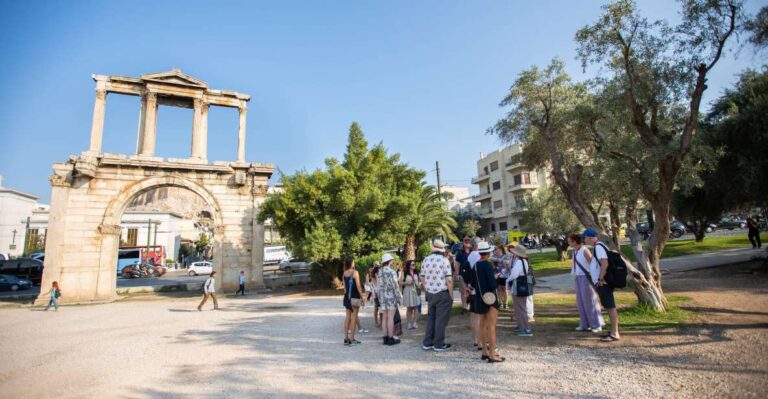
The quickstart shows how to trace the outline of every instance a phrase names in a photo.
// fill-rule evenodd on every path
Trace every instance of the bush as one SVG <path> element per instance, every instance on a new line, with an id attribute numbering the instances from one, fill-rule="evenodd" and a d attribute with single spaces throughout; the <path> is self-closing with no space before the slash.
<path id="1" fill-rule="evenodd" d="M 368 271 L 375 261 L 379 263 L 384 253 L 383 251 L 382 253 L 363 256 L 359 258 L 355 259 L 356 268 L 360 274 L 361 280 L 365 281 Z M 393 257 L 395 263 L 400 262 L 399 256 L 395 253 L 390 253 Z"/>

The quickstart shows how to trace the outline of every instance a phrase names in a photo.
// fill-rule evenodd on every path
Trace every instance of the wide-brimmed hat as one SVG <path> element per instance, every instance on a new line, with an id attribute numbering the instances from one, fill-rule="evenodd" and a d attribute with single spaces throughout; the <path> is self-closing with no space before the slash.
<path id="1" fill-rule="evenodd" d="M 392 255 L 388 253 L 386 253 L 382 256 L 381 261 L 381 263 L 382 265 L 393 260 L 394 259 Z"/>
<path id="2" fill-rule="evenodd" d="M 527 259 L 527 253 L 525 247 L 518 245 L 509 251 L 516 255 L 522 257 L 526 257 Z"/>
<path id="3" fill-rule="evenodd" d="M 432 250 L 435 251 L 444 252 L 446 247 L 446 245 L 443 241 L 439 239 L 436 239 L 432 241 Z"/>
<path id="4" fill-rule="evenodd" d="M 481 254 L 491 253 L 493 251 L 493 247 L 486 241 L 480 241 L 477 245 L 477 252 Z"/>

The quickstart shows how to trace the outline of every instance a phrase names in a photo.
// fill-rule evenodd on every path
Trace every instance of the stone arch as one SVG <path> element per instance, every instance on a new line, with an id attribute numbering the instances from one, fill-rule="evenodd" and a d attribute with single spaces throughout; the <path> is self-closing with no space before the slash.
<path id="1" fill-rule="evenodd" d="M 134 183 L 126 187 L 117 195 L 110 202 L 103 217 L 102 226 L 119 225 L 123 214 L 130 200 L 135 196 L 141 193 L 154 188 L 172 186 L 185 188 L 195 193 L 205 200 L 213 214 L 214 222 L 216 226 L 222 225 L 222 214 L 220 205 L 212 193 L 201 185 L 193 181 L 180 176 L 169 175 L 149 177 Z"/>

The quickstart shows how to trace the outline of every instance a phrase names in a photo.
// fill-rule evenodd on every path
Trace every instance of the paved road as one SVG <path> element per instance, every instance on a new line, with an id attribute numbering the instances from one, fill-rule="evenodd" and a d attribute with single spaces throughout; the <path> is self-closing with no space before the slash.
<path id="1" fill-rule="evenodd" d="M 666 258 L 662 258 L 661 263 L 662 273 L 671 273 L 680 272 L 735 263 L 748 261 L 753 257 L 762 253 L 761 251 L 750 248 L 731 249 L 714 252 Z M 540 278 L 536 280 L 539 282 L 538 288 L 545 292 L 562 291 L 573 291 L 573 277 L 567 273 Z"/>

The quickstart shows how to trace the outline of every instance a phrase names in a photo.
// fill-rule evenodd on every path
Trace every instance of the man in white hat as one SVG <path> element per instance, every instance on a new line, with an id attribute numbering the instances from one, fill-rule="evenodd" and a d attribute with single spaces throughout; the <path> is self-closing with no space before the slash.
<path id="1" fill-rule="evenodd" d="M 437 239 L 432 242 L 432 254 L 423 260 L 422 265 L 421 281 L 426 293 L 426 299 L 428 303 L 428 314 L 425 335 L 423 341 L 422 349 L 440 352 L 448 350 L 452 345 L 445 343 L 445 330 L 448 323 L 453 302 L 453 271 L 450 263 L 445 254 L 445 243 L 441 240 Z"/>

